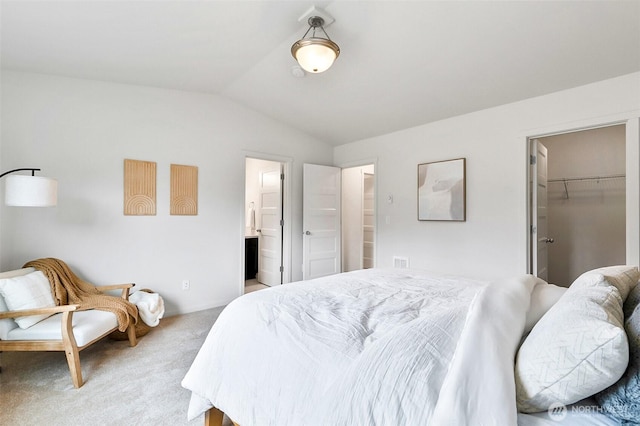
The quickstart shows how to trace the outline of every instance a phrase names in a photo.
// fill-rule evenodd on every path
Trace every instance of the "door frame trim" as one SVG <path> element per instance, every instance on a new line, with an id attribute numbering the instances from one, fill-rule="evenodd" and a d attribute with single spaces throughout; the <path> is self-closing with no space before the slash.
<path id="1" fill-rule="evenodd" d="M 526 153 L 523 157 L 525 161 L 525 202 L 526 228 L 524 229 L 526 245 L 526 273 L 533 274 L 531 256 L 532 244 L 531 231 L 531 216 L 532 206 L 530 185 L 532 168 L 529 163 L 531 148 L 531 141 L 534 139 L 624 124 L 626 128 L 625 149 L 626 173 L 626 192 L 625 196 L 626 208 L 626 265 L 640 265 L 640 197 L 638 193 L 640 188 L 640 110 L 617 115 L 584 120 L 580 122 L 571 124 L 567 123 L 529 131 L 521 136 Z"/>

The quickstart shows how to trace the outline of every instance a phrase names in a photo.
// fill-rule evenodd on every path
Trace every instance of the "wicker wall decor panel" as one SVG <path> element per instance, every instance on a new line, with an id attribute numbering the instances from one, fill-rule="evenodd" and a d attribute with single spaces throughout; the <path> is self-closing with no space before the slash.
<path id="1" fill-rule="evenodd" d="M 197 215 L 198 205 L 198 168 L 194 166 L 190 166 L 171 164 L 170 210 L 170 215 Z"/>
<path id="2" fill-rule="evenodd" d="M 124 162 L 124 215 L 156 215 L 156 163 L 144 161 L 125 159 Z"/>

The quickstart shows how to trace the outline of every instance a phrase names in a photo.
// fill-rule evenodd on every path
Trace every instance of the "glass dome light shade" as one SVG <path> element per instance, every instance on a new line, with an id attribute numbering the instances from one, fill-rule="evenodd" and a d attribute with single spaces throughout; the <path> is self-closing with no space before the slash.
<path id="1" fill-rule="evenodd" d="M 325 71 L 330 68 L 340 53 L 339 46 L 331 40 L 323 38 L 309 38 L 302 39 L 293 44 L 291 51 L 293 56 L 304 70 L 311 73 L 320 73 Z"/>

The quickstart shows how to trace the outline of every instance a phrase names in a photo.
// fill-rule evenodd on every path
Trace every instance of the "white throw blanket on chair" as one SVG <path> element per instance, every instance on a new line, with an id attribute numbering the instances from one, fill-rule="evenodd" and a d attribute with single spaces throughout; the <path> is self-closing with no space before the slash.
<path id="1" fill-rule="evenodd" d="M 133 303 L 138 307 L 139 315 L 143 322 L 149 326 L 154 327 L 158 325 L 160 320 L 163 316 L 165 311 L 163 299 L 158 293 L 150 293 L 143 291 L 138 291 L 131 294 L 128 300 Z"/>

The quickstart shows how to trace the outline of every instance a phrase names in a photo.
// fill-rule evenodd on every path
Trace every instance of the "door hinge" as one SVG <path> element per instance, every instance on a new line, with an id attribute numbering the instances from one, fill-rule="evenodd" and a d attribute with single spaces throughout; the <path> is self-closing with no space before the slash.
<path id="1" fill-rule="evenodd" d="M 282 273 L 284 270 L 283 266 L 280 266 L 279 271 Z"/>
<path id="2" fill-rule="evenodd" d="M 284 222 L 281 218 L 280 223 L 281 228 L 283 225 L 284 227 Z"/>
<path id="3" fill-rule="evenodd" d="M 535 155 L 530 155 L 530 165 L 536 165 L 537 161 L 537 159 Z"/>
<path id="4" fill-rule="evenodd" d="M 284 173 L 281 173 L 280 178 L 282 180 L 284 180 L 285 176 Z"/>
<path id="5" fill-rule="evenodd" d="M 530 230 L 531 234 L 535 234 L 537 231 L 536 227 L 532 225 L 531 224 Z"/>

